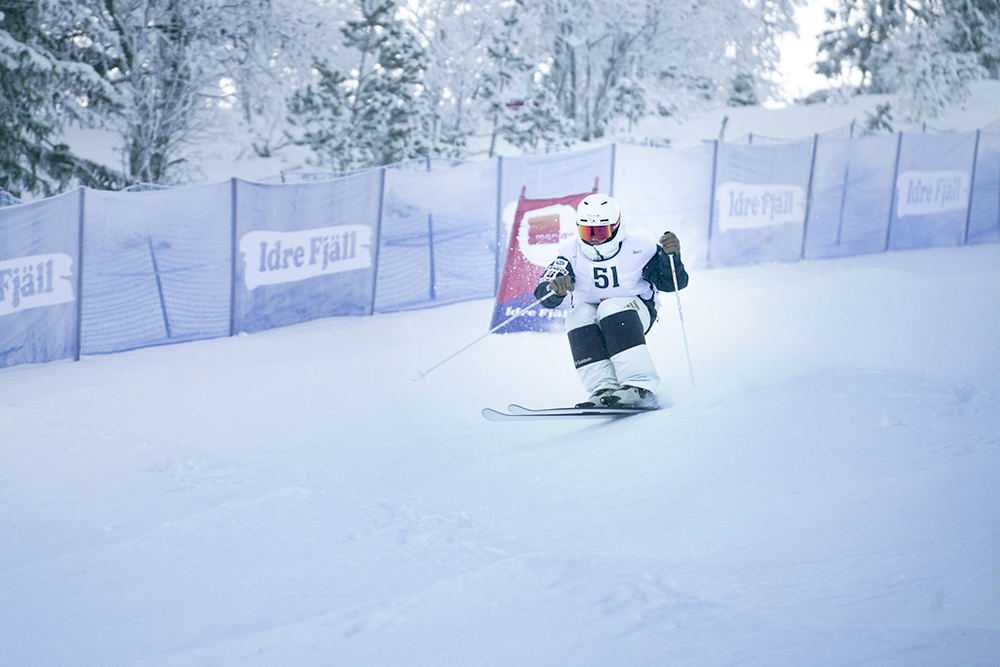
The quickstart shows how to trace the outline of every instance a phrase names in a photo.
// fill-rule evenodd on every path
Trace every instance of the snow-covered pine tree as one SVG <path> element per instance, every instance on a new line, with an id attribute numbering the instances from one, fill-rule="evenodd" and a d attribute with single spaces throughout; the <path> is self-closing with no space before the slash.
<path id="1" fill-rule="evenodd" d="M 94 114 L 111 105 L 116 94 L 92 64 L 98 55 L 92 42 L 81 36 L 64 3 L 22 0 L 0 3 L 0 128 L 0 188 L 15 194 L 29 193 L 50 196 L 76 184 L 98 187 L 114 187 L 121 184 L 123 178 L 113 170 L 77 156 L 58 138 L 70 123 L 92 124 L 95 118 Z"/>
<path id="2" fill-rule="evenodd" d="M 549 26 L 550 43 L 547 50 L 549 58 L 542 77 L 560 108 L 561 114 L 571 121 L 576 128 L 580 139 L 587 141 L 603 136 L 612 117 L 613 90 L 634 64 L 633 54 L 645 48 L 652 33 L 651 26 L 645 19 L 647 2 L 615 0 L 600 3 L 596 0 L 543 0 L 538 3 L 534 18 L 539 24 Z"/>
<path id="3" fill-rule="evenodd" d="M 429 154 L 428 135 L 420 94 L 424 55 L 414 35 L 398 17 L 397 0 L 359 0 L 360 17 L 348 21 L 342 29 L 344 47 L 355 56 L 353 66 L 343 72 L 324 59 L 315 60 L 316 82 L 294 93 L 289 101 L 289 121 L 296 129 L 289 133 L 292 140 L 313 150 L 321 164 L 329 165 L 338 171 L 385 165 Z"/>
<path id="4" fill-rule="evenodd" d="M 224 94 L 220 85 L 248 53 L 246 37 L 269 18 L 267 0 L 123 0 L 112 2 L 100 0 L 82 0 L 78 5 L 91 7 L 95 29 L 101 31 L 110 76 L 127 101 L 116 121 L 124 142 L 127 173 L 131 180 L 155 183 L 177 182 L 184 179 L 183 169 L 189 155 L 212 131 L 215 113 Z"/>
<path id="5" fill-rule="evenodd" d="M 52 8 L 52 15 L 62 17 L 61 25 L 72 27 L 67 43 L 89 46 L 89 54 L 75 59 L 98 72 L 115 90 L 117 104 L 103 115 L 103 126 L 120 133 L 124 172 L 130 182 L 182 183 L 189 157 L 215 129 L 215 115 L 221 104 L 231 100 L 232 93 L 222 89 L 225 81 L 234 82 L 234 72 L 243 84 L 246 71 L 259 65 L 254 59 L 252 36 L 271 20 L 271 0 L 79 0 L 70 4 L 62 0 L 42 0 Z"/>
<path id="6" fill-rule="evenodd" d="M 906 120 L 915 121 L 935 117 L 950 104 L 963 102 L 969 94 L 969 83 L 996 67 L 1000 53 L 1000 33 L 985 31 L 1000 25 L 1000 5 L 994 0 L 840 0 L 839 10 L 828 13 L 827 20 L 835 26 L 821 35 L 819 50 L 822 58 L 817 65 L 817 71 L 831 78 L 846 77 L 858 84 L 859 90 L 872 93 L 899 93 L 899 113 Z M 860 75 L 852 80 L 852 72 Z"/>
<path id="7" fill-rule="evenodd" d="M 496 154 L 499 139 L 504 138 L 515 146 L 532 145 L 532 137 L 520 136 L 518 120 L 522 113 L 532 113 L 538 101 L 531 99 L 534 49 L 536 45 L 534 27 L 525 22 L 526 12 L 524 0 L 515 0 L 504 6 L 501 2 L 500 15 L 486 39 L 486 62 L 488 66 L 480 80 L 481 93 L 479 97 L 485 107 L 484 112 L 490 127 L 490 141 L 488 151 L 490 157 Z M 562 134 L 562 119 L 557 117 L 557 124 L 551 130 Z"/>
<path id="8" fill-rule="evenodd" d="M 1000 79 L 1000 3 L 996 0 L 941 0 L 943 4 L 942 18 L 947 26 L 942 36 L 952 52 L 960 54 L 975 54 L 980 64 L 989 78 Z"/>
<path id="9" fill-rule="evenodd" d="M 502 16 L 497 16 L 501 3 L 491 0 L 469 3 L 464 0 L 425 0 L 419 3 L 408 3 L 405 19 L 412 27 L 424 56 L 421 84 L 422 109 L 427 115 L 423 122 L 429 129 L 428 141 L 431 154 L 452 157 L 464 157 L 469 140 L 479 128 L 484 116 L 484 80 L 489 76 L 491 61 L 488 54 L 489 40 Z"/>
<path id="10" fill-rule="evenodd" d="M 682 114 L 698 106 L 726 103 L 737 78 L 751 77 L 754 91 L 767 89 L 767 77 L 776 67 L 776 39 L 793 28 L 791 17 L 796 0 L 541 0 L 533 5 L 532 21 L 545 26 L 548 43 L 540 50 L 547 58 L 540 61 L 550 75 L 545 77 L 564 115 L 575 123 L 578 139 L 595 139 L 624 122 L 633 123 L 650 110 L 665 114 Z"/>
<path id="11" fill-rule="evenodd" d="M 840 0 L 838 9 L 826 11 L 826 21 L 833 26 L 820 35 L 818 50 L 820 57 L 816 65 L 817 72 L 830 79 L 851 78 L 855 72 L 858 76 L 858 88 L 871 93 L 888 93 L 894 91 L 894 81 L 888 63 L 891 52 L 891 40 L 908 21 L 906 0 Z"/>
<path id="12" fill-rule="evenodd" d="M 242 19 L 231 23 L 227 31 L 227 39 L 207 55 L 222 66 L 222 106 L 235 108 L 240 112 L 241 122 L 248 134 L 252 149 L 257 155 L 269 157 L 282 148 L 287 139 L 284 132 L 288 96 L 312 80 L 313 60 L 318 54 L 330 54 L 341 35 L 340 28 L 349 11 L 343 6 L 348 0 L 318 2 L 314 0 L 248 0 L 249 4 Z"/>
<path id="13" fill-rule="evenodd" d="M 526 99 L 514 108 L 508 110 L 500 126 L 501 136 L 510 144 L 522 150 L 533 151 L 549 147 L 561 148 L 573 145 L 575 132 L 573 122 L 562 114 L 562 110 L 543 75 L 530 89 Z"/>
<path id="14" fill-rule="evenodd" d="M 41 156 L 49 156 L 50 167 L 64 176 L 75 169 L 91 176 L 87 184 L 110 183 L 107 169 L 75 159 L 65 145 L 46 154 L 46 142 L 60 133 L 67 118 L 86 115 L 91 123 L 121 135 L 122 172 L 115 185 L 138 181 L 159 183 L 182 182 L 185 166 L 202 141 L 215 132 L 218 108 L 242 103 L 247 117 L 269 113 L 273 124 L 276 97 L 284 115 L 283 85 L 293 85 L 298 71 L 306 70 L 317 47 L 329 43 L 327 21 L 340 17 L 335 3 L 310 0 L 175 0 L 9 0 L 0 5 L 0 51 L 7 104 L 0 111 L 7 114 L 29 166 L 28 171 L 4 170 L 29 180 L 37 178 Z"/>
<path id="15" fill-rule="evenodd" d="M 891 62 L 895 85 L 899 96 L 899 106 L 905 120 L 914 121 L 936 118 L 949 106 L 963 103 L 969 95 L 969 82 L 981 78 L 983 72 L 976 53 L 957 53 L 951 50 L 939 34 L 934 32 L 929 24 L 922 22 L 915 22 L 897 35 L 893 41 Z"/>

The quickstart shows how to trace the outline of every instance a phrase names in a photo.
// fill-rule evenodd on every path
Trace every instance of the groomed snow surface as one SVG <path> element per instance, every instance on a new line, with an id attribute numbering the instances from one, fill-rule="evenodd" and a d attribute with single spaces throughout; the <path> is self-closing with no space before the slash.
<path id="1" fill-rule="evenodd" d="M 662 294 L 660 320 L 649 336 L 669 409 L 616 422 L 486 422 L 481 407 L 566 405 L 582 398 L 564 336 L 557 334 L 492 335 L 417 382 L 414 377 L 486 332 L 493 304 L 489 300 L 375 317 L 330 319 L 257 334 L 0 370 L 0 663 L 13 666 L 66 665 L 997 665 L 1000 649 L 1000 244 L 694 272 L 682 303 L 697 388 L 692 390 L 674 296 Z"/>

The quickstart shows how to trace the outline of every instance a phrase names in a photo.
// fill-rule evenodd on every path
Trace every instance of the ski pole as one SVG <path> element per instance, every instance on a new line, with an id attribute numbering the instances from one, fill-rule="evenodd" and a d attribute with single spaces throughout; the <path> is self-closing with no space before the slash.
<path id="1" fill-rule="evenodd" d="M 474 340 L 448 357 L 444 359 L 425 371 L 418 373 L 414 381 L 423 379 L 431 372 L 460 354 L 513 320 L 521 316 L 550 296 L 556 295 L 550 288 L 543 297 L 538 298 L 533 302 L 522 308 L 478 338 Z"/>
<path id="2" fill-rule="evenodd" d="M 692 388 L 696 389 L 690 353 L 686 334 L 686 330 L 683 315 L 679 293 L 675 262 L 673 253 L 668 255 L 670 262 L 673 282 L 680 322 L 691 382 L 692 382 Z"/>

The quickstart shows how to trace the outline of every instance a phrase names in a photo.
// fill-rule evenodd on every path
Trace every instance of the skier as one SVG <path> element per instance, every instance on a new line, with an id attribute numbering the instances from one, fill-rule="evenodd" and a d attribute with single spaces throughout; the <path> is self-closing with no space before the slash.
<path id="1" fill-rule="evenodd" d="M 567 314 L 566 327 L 574 363 L 589 398 L 576 407 L 655 407 L 659 377 L 644 339 L 656 318 L 656 291 L 673 291 L 687 286 L 689 277 L 680 260 L 679 239 L 671 232 L 665 232 L 657 243 L 646 237 L 627 233 L 616 201 L 608 195 L 592 194 L 583 199 L 577 207 L 577 236 L 560 244 L 557 258 L 545 270 L 534 293 L 539 299 L 551 290 L 552 294 L 541 301 L 543 306 L 553 308 L 560 305 L 568 293 L 572 292 L 573 309 Z M 673 255 L 677 282 L 675 287 L 669 255 Z"/>

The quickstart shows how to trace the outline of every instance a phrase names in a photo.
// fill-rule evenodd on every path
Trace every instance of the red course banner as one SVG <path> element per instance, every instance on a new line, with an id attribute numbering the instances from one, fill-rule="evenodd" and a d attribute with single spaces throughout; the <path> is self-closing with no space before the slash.
<path id="1" fill-rule="evenodd" d="M 580 201 L 592 192 L 545 199 L 529 199 L 524 197 L 522 189 L 510 231 L 506 260 L 498 290 L 490 328 L 497 326 L 520 309 L 536 300 L 533 293 L 544 270 L 556 257 L 559 244 L 565 239 L 576 234 L 576 208 Z M 568 298 L 559 308 L 549 309 L 540 305 L 498 329 L 496 333 L 509 333 L 523 331 L 561 331 L 569 304 Z"/>

